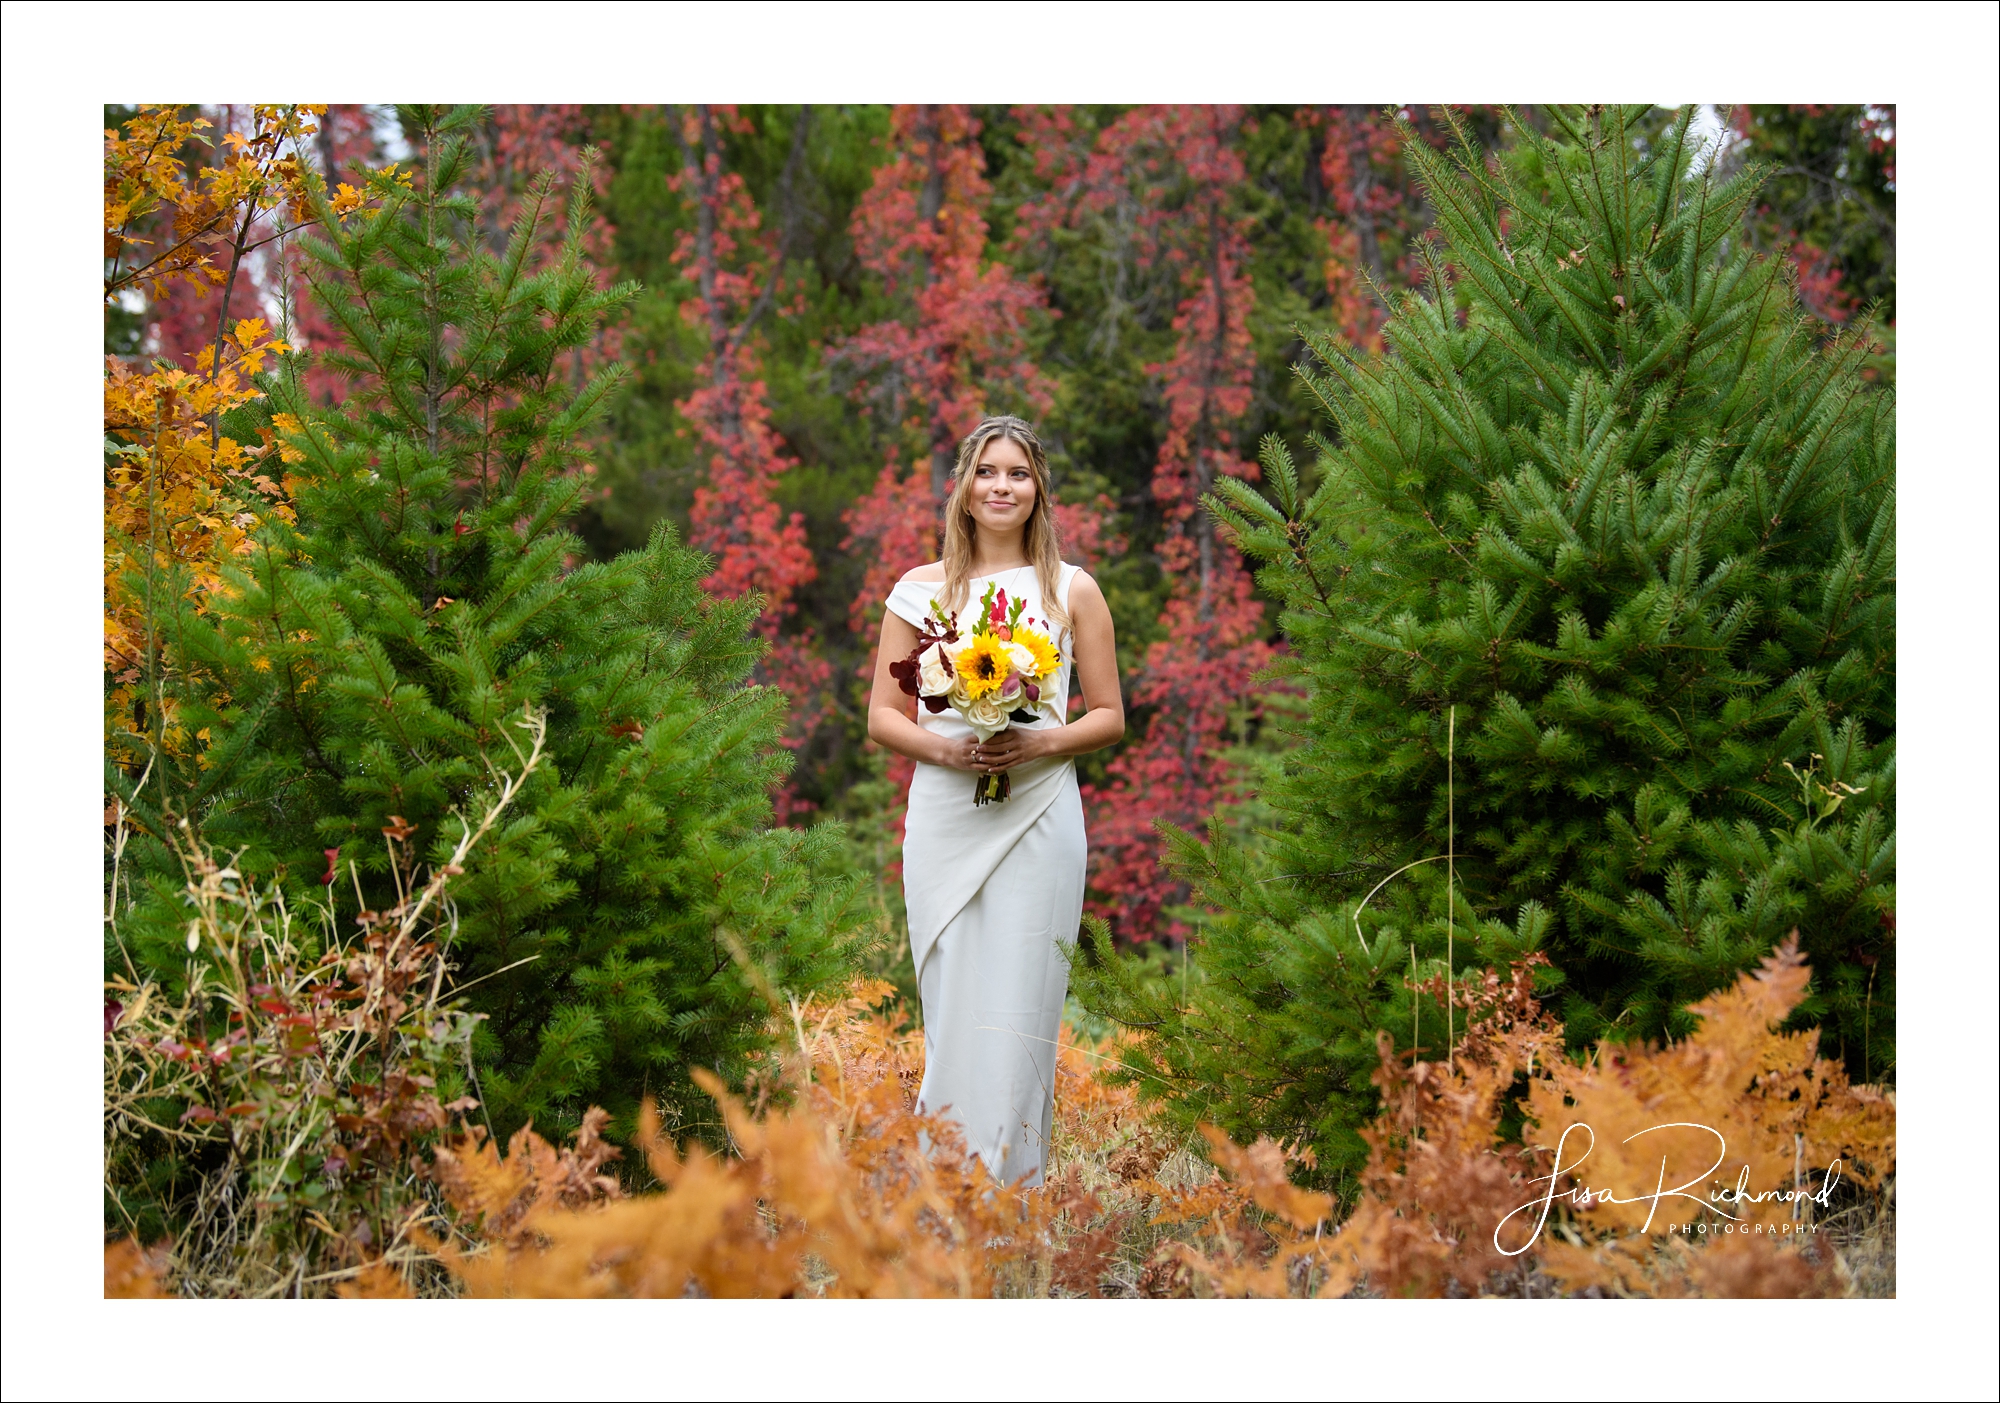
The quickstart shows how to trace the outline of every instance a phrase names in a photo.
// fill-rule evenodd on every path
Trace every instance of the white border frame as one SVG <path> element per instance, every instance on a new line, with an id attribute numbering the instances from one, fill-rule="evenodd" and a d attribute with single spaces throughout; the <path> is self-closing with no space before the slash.
<path id="1" fill-rule="evenodd" d="M 429 1392 L 854 1398 L 982 1391 L 1051 1396 L 1461 1396 L 1504 1389 L 1630 1396 L 1978 1397 L 1994 1393 L 1995 1229 L 1984 1194 L 1996 1156 L 1995 1107 L 1981 1085 L 1995 1059 L 1996 628 L 1996 244 L 1994 6 L 1934 4 L 1424 5 L 558 5 L 316 4 L 190 11 L 183 67 L 172 66 L 166 5 L 20 3 L 4 6 L 4 212 L 0 448 L 0 715 L 8 733 L 0 824 L 4 1067 L 4 1389 L 10 1398 L 180 1394 L 335 1397 L 386 1379 Z M 85 1167 L 99 1141 L 96 894 L 98 890 L 100 502 L 95 420 L 102 324 L 95 310 L 100 105 L 151 85 L 187 83 L 374 101 L 408 89 L 463 100 L 1009 101 L 1500 100 L 1899 99 L 1899 386 L 1903 461 L 1900 634 L 1913 685 L 1902 695 L 1900 930 L 1900 1299 L 1886 1302 L 1494 1303 L 676 1303 L 460 1303 L 445 1339 L 381 1319 L 331 1342 L 324 1312 L 426 1308 L 102 1302 L 97 1177 Z"/>

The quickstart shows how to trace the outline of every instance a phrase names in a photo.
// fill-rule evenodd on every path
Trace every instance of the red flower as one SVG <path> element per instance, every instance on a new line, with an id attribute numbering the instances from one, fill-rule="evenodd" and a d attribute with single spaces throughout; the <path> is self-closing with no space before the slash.
<path id="1" fill-rule="evenodd" d="M 336 866 L 340 851 L 337 847 L 322 850 L 327 861 L 327 870 L 320 879 L 322 885 L 329 886 L 334 882 L 336 874 Z"/>

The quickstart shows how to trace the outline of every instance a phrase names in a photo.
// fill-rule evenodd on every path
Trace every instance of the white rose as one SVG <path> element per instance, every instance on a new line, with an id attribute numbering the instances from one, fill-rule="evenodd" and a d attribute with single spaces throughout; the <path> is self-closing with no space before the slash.
<path id="1" fill-rule="evenodd" d="M 997 698 L 990 694 L 969 703 L 961 709 L 961 713 L 983 742 L 1009 725 L 1008 718 Z"/>
<path id="2" fill-rule="evenodd" d="M 920 658 L 919 682 L 919 693 L 923 696 L 937 696 L 950 693 L 958 679 L 945 658 L 942 643 L 925 651 Z"/>
<path id="3" fill-rule="evenodd" d="M 1034 678 L 1036 661 L 1033 653 L 1022 644 L 1010 642 L 1004 645 L 1015 670 L 1025 678 Z"/>

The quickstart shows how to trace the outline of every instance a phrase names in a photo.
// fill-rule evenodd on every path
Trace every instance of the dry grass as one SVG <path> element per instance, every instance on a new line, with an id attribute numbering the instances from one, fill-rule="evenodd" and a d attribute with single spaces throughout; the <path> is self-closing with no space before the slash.
<path id="1" fill-rule="evenodd" d="M 1896 1223 L 1895 1185 L 1892 1179 L 1880 1195 L 1866 1196 L 1826 1219 L 1821 1230 L 1828 1234 L 1850 1297 L 1892 1299 L 1897 1295 Z"/>
<path id="2" fill-rule="evenodd" d="M 185 824 L 175 838 L 187 873 L 189 974 L 177 997 L 154 981 L 107 980 L 103 1066 L 106 1198 L 121 1221 L 106 1228 L 137 1234 L 139 1203 L 178 1222 L 176 1236 L 139 1253 L 128 1243 L 107 1245 L 106 1294 L 137 1291 L 149 1277 L 188 1297 L 269 1297 L 380 1292 L 390 1280 L 434 1294 L 452 1284 L 423 1243 L 428 1228 L 450 1229 L 417 1148 L 477 1102 L 439 1089 L 471 1080 L 470 1042 L 477 1020 L 450 994 L 445 951 L 455 919 L 447 888 L 542 759 L 543 721 L 525 716 L 516 772 L 492 771 L 493 788 L 478 822 L 466 822 L 449 858 L 420 881 L 411 826 L 396 818 L 384 831 L 397 898 L 387 910 L 360 912 L 358 933 L 343 940 L 326 906 L 316 938 L 308 938 L 277 887 L 261 887 L 209 851 Z M 177 1171 L 165 1190 L 156 1182 L 159 1165 Z M 121 813 L 113 853 L 123 851 L 125 817 Z"/>

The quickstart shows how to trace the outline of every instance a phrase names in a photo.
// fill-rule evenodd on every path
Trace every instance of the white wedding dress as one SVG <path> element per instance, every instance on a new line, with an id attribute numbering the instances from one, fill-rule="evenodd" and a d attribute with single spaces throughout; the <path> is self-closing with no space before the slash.
<path id="1" fill-rule="evenodd" d="M 1005 802 L 974 806 L 975 774 L 919 762 L 911 784 L 904 844 L 904 881 L 909 933 L 923 1010 L 926 1060 L 917 1109 L 956 1121 L 991 1173 L 1002 1182 L 1041 1183 L 1052 1124 L 1056 1050 L 1068 976 L 1068 956 L 1077 938 L 1083 903 L 1087 854 L 1083 812 L 1074 763 L 1060 756 L 1033 761 L 1011 771 L 1011 795 Z M 959 618 L 968 625 L 989 580 L 1026 602 L 1025 615 L 1044 620 L 1035 570 L 1025 567 L 974 579 Z M 903 581 L 896 585 L 887 606 L 921 630 L 941 583 Z M 1072 665 L 1068 637 L 1058 637 L 1063 666 L 1044 692 L 1056 718 L 1066 717 Z M 935 715 L 919 705 L 919 724 L 955 739 L 975 734 L 950 708 Z M 1065 608 L 1077 567 L 1064 564 L 1058 585 Z M 1044 716 L 1033 729 L 1062 725 Z"/>

